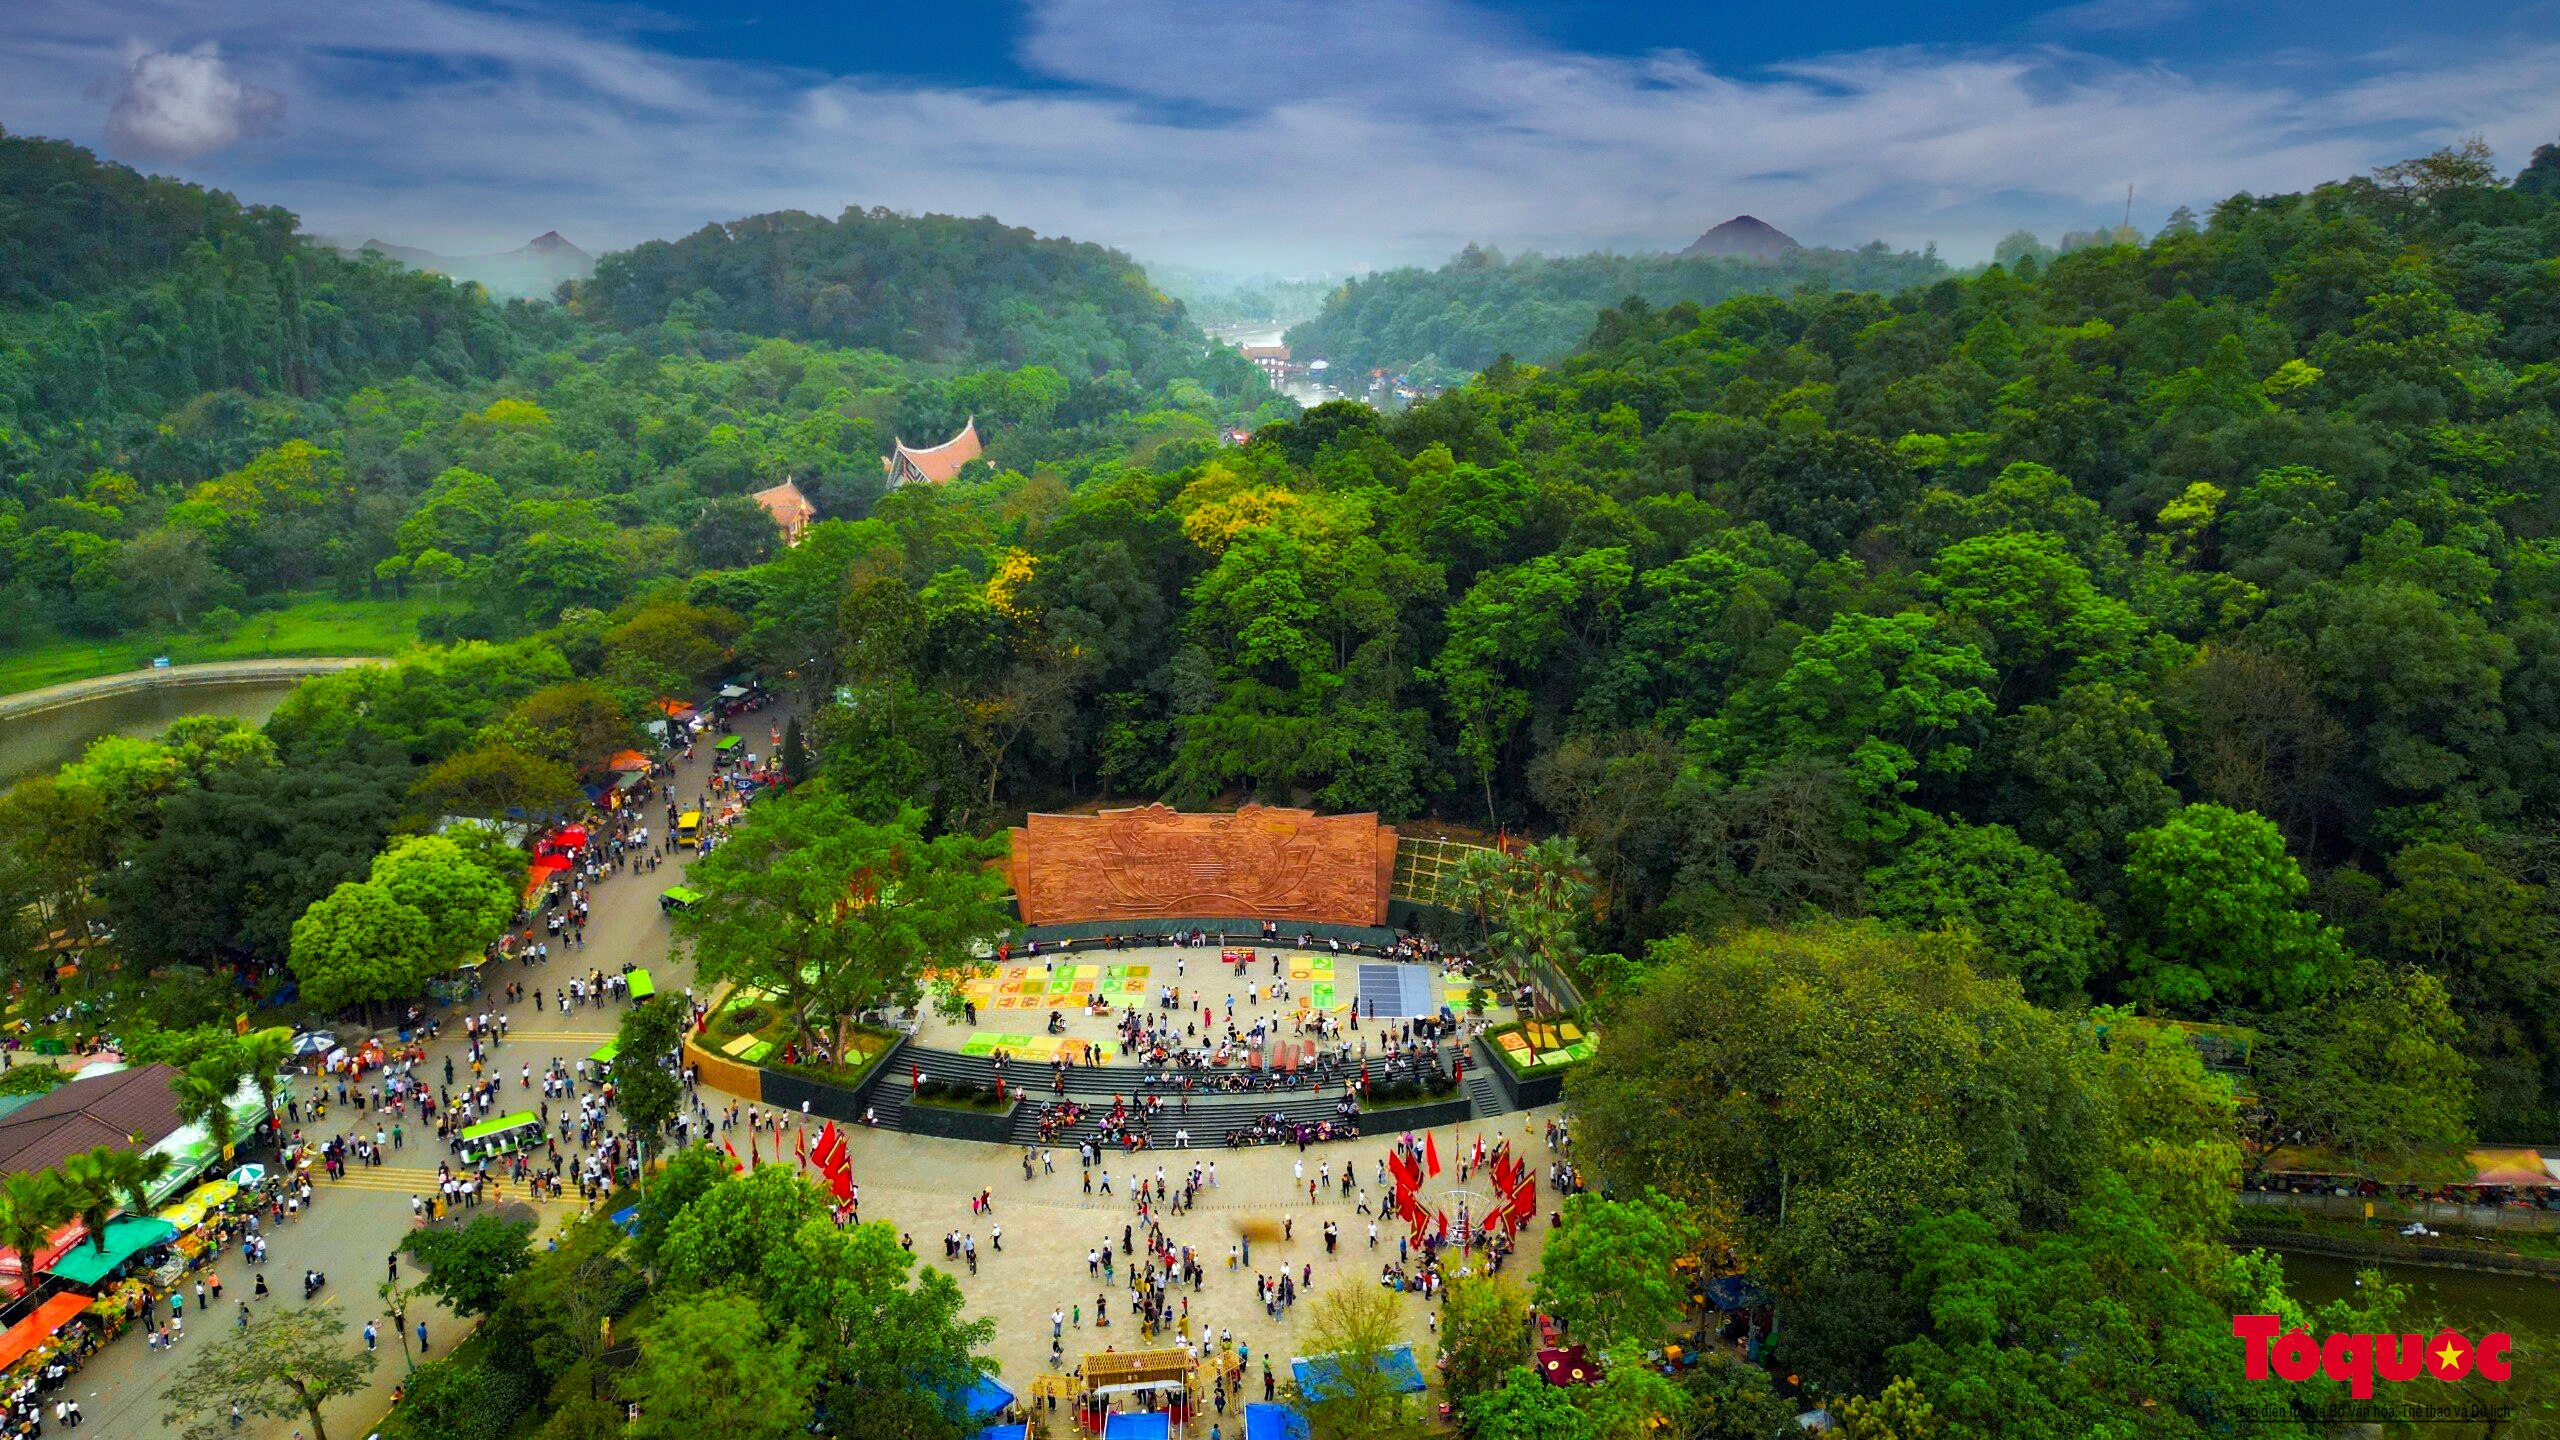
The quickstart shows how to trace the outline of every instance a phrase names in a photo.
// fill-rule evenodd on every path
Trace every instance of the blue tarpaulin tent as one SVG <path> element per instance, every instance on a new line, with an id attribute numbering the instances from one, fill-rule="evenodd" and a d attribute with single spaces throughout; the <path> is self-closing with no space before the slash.
<path id="1" fill-rule="evenodd" d="M 1160 1412 L 1114 1413 L 1108 1419 L 1100 1440 L 1171 1440 L 1170 1417 Z"/>
<path id="2" fill-rule="evenodd" d="M 957 1406 L 963 1423 L 983 1422 L 1004 1413 L 1015 1401 L 1015 1393 L 992 1376 L 981 1375 L 963 1395 L 944 1394 L 944 1400 Z"/>
<path id="3" fill-rule="evenodd" d="M 1309 1428 L 1305 1418 L 1290 1406 L 1257 1402 L 1246 1405 L 1244 1412 L 1244 1440 L 1309 1440 Z"/>
<path id="4" fill-rule="evenodd" d="M 1015 1423 L 1002 1425 L 990 1426 L 977 1433 L 973 1440 L 1029 1440 L 1029 1427 L 1027 1423 Z"/>
<path id="5" fill-rule="evenodd" d="M 1340 1366 L 1336 1356 L 1295 1357 L 1290 1364 L 1301 1394 L 1312 1400 L 1321 1400 L 1331 1393 L 1340 1376 Z M 1410 1346 L 1398 1346 L 1382 1354 L 1378 1362 L 1380 1370 L 1389 1377 L 1398 1393 L 1422 1393 L 1427 1387 Z"/>
<path id="6" fill-rule="evenodd" d="M 1711 1306 L 1722 1313 L 1754 1308 L 1769 1303 L 1767 1292 L 1754 1281 L 1742 1276 L 1721 1276 L 1710 1281 L 1704 1291 Z"/>

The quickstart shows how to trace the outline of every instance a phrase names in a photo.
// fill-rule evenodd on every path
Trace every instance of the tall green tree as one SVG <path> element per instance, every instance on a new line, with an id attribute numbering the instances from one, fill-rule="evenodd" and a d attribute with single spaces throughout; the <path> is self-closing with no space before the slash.
<path id="1" fill-rule="evenodd" d="M 773 1327 L 755 1299 L 718 1290 L 666 1309 L 641 1332 L 639 1358 L 626 1383 L 640 1414 L 629 1432 L 639 1440 L 683 1440 L 713 1432 L 739 1436 L 744 1440 L 790 1440 L 804 1431 L 818 1374 L 802 1336 L 787 1327 Z"/>
<path id="2" fill-rule="evenodd" d="M 683 1088 L 671 1066 L 675 1064 L 689 1018 L 674 998 L 658 995 L 626 1009 L 617 1028 L 613 1104 L 631 1128 L 641 1163 L 642 1188 L 645 1195 L 650 1162 L 656 1158 L 666 1129 L 683 1107 Z"/>
<path id="3" fill-rule="evenodd" d="M 2345 961 L 2339 936 L 2303 905 L 2309 885 L 2275 826 L 2262 817 L 2209 804 L 2186 806 L 2158 827 L 2133 836 L 2126 871 L 2129 930 L 2128 958 L 2135 988 L 2169 1006 L 2192 1012 L 2214 1003 L 2298 1005 L 2333 984 Z"/>
<path id="4" fill-rule="evenodd" d="M 791 1014 L 803 1046 L 821 1034 L 843 1056 L 855 1017 L 867 1008 L 911 1003 L 922 994 L 927 970 L 966 970 L 1008 927 L 1003 878 L 993 866 L 1003 844 L 954 835 L 924 838 L 922 813 L 909 808 L 887 823 L 866 822 L 844 799 L 814 786 L 758 805 L 688 875 L 705 898 L 675 916 L 675 925 L 709 982 L 733 981 L 767 990 Z M 947 985 L 937 1001 L 956 1005 Z"/>
<path id="5" fill-rule="evenodd" d="M 355 1004 L 370 1005 L 407 996 L 445 958 L 438 953 L 433 925 L 416 907 L 405 904 L 380 885 L 350 882 L 340 885 L 293 925 L 291 964 L 308 1002 L 324 1010 L 339 1010 Z"/>
<path id="6" fill-rule="evenodd" d="M 378 1360 L 378 1354 L 348 1344 L 346 1319 L 336 1306 L 302 1305 L 274 1309 L 246 1327 L 211 1336 L 162 1391 L 166 1409 L 161 1423 L 192 1440 L 209 1440 L 229 1433 L 228 1415 L 236 1403 L 244 1415 L 308 1423 L 313 1440 L 328 1440 L 324 1409 L 331 1401 L 361 1392 Z"/>
<path id="7" fill-rule="evenodd" d="M 1627 1347 L 1644 1348 L 1663 1338 L 1688 1310 L 1688 1282 L 1674 1269 L 1674 1261 L 1695 1254 L 1703 1236 L 1678 1202 L 1650 1188 L 1639 1197 L 1621 1201 L 1580 1194 L 1565 1202 L 1563 1226 L 1551 1236 L 1536 1281 L 1540 1307 L 1568 1322 L 1576 1339 L 1605 1354 Z"/>
<path id="8" fill-rule="evenodd" d="M 414 1229 L 402 1239 L 400 1248 L 415 1257 L 428 1273 L 415 1287 L 446 1302 L 459 1316 L 474 1317 L 492 1314 L 505 1298 L 510 1281 L 532 1263 L 532 1223 L 483 1215 L 456 1229 Z"/>

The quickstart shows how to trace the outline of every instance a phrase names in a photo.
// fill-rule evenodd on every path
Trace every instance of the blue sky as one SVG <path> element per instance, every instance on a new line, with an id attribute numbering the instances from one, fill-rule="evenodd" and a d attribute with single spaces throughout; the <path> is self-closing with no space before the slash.
<path id="1" fill-rule="evenodd" d="M 1671 248 L 1732 213 L 1752 212 L 1812 243 L 1938 245 L 1968 260 L 2020 224 L 2051 235 L 2115 219 L 2131 184 L 2137 224 L 2241 190 L 2294 189 L 2482 132 L 2511 167 L 2560 133 L 2560 0 L 2426 6 L 2200 0 L 2076 0 L 2072 4 L 1526 3 L 1522 0 L 945 0 L 893 6 L 808 0 L 539 5 L 456 0 L 11 0 L 0 8 L 0 126 L 75 139 L 133 163 L 295 208 L 312 230 L 466 251 L 508 247 L 549 228 L 598 251 L 760 210 L 857 205 L 981 214 L 1193 265 L 1306 273 L 1442 258 L 1470 239 L 1512 249 Z"/>

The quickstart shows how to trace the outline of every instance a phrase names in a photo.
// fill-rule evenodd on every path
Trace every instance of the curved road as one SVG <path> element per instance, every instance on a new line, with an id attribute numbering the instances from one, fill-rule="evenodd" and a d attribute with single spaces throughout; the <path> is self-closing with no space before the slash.
<path id="1" fill-rule="evenodd" d="M 292 679 L 389 662 L 388 657 L 278 657 L 264 659 L 212 662 L 125 671 L 0 696 L 0 719 L 18 718 L 109 695 L 152 689 L 273 679 Z"/>

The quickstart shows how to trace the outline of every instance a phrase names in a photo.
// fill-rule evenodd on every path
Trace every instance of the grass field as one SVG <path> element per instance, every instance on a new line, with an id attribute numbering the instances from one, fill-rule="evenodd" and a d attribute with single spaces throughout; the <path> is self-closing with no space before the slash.
<path id="1" fill-rule="evenodd" d="M 40 635 L 0 648 L 0 695 L 145 667 L 162 655 L 179 664 L 281 657 L 336 655 L 354 656 L 390 654 L 416 642 L 418 621 L 432 608 L 425 599 L 343 600 L 322 593 L 287 597 L 277 607 L 250 613 L 226 634 L 209 635 L 191 629 L 141 631 L 99 640 Z"/>

